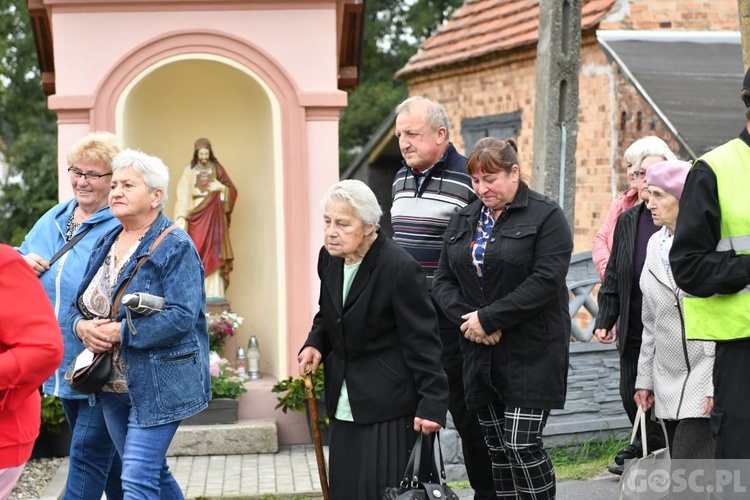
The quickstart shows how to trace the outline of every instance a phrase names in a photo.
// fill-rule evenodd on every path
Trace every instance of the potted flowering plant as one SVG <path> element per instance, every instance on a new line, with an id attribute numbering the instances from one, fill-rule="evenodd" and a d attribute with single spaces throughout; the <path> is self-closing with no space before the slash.
<path id="1" fill-rule="evenodd" d="M 210 352 L 210 369 L 212 396 L 207 408 L 185 420 L 181 423 L 188 425 L 225 424 L 237 423 L 238 418 L 239 396 L 247 391 L 244 382 L 239 376 L 236 370 L 227 359 L 220 356 L 215 352 Z"/>
<path id="2" fill-rule="evenodd" d="M 237 329 L 243 322 L 243 318 L 232 312 L 224 311 L 219 314 L 213 313 L 206 313 L 206 317 L 209 333 L 209 347 L 210 351 L 218 352 L 222 352 L 223 344 L 226 339 L 235 335 Z"/>
<path id="3" fill-rule="evenodd" d="M 212 397 L 215 399 L 223 398 L 238 399 L 242 393 L 248 392 L 237 372 L 237 371 L 226 358 L 219 357 L 216 353 L 212 353 L 210 360 L 210 366 Z"/>

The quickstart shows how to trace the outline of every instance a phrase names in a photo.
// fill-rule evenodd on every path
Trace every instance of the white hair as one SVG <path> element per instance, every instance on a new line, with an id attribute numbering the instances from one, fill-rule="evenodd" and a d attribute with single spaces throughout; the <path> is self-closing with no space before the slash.
<path id="1" fill-rule="evenodd" d="M 146 154 L 141 151 L 130 149 L 126 149 L 116 155 L 112 162 L 112 169 L 113 173 L 123 168 L 132 167 L 134 171 L 141 173 L 149 192 L 153 192 L 157 189 L 161 189 L 163 194 L 159 208 L 163 209 L 167 199 L 167 191 L 169 180 L 169 170 L 160 158 Z"/>
<path id="2" fill-rule="evenodd" d="M 624 158 L 627 164 L 639 168 L 643 160 L 650 156 L 659 156 L 663 157 L 665 161 L 673 161 L 678 159 L 666 143 L 657 136 L 647 136 L 633 142 L 625 151 Z"/>
<path id="3" fill-rule="evenodd" d="M 323 211 L 330 201 L 334 198 L 345 200 L 353 209 L 357 217 L 366 225 L 374 224 L 377 225 L 383 213 L 375 195 L 371 189 L 362 181 L 352 179 L 348 179 L 333 184 L 326 192 L 321 200 L 321 207 Z"/>

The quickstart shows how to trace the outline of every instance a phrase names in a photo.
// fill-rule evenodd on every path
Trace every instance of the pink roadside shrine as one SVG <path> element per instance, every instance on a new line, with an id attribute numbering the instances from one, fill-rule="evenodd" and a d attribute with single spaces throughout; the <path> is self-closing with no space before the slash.
<path id="1" fill-rule="evenodd" d="M 175 187 L 185 166 L 191 161 L 194 140 L 205 136 L 239 192 L 230 229 L 235 266 L 226 295 L 233 311 L 246 319 L 237 334 L 237 345 L 246 345 L 251 334 L 258 338 L 262 351 L 261 372 L 278 379 L 297 372 L 296 354 L 307 334 L 317 304 L 318 286 L 315 264 L 322 239 L 319 201 L 326 188 L 338 179 L 338 123 L 340 110 L 346 106 L 346 89 L 357 85 L 362 16 L 362 0 L 27 0 L 49 108 L 58 115 L 58 188 L 60 200 L 72 197 L 66 174 L 66 153 L 71 144 L 90 131 L 109 130 L 121 137 L 125 145 L 161 157 L 170 169 L 170 188 L 165 213 L 173 218 Z M 272 412 L 276 396 L 269 393 L 267 412 Z"/>

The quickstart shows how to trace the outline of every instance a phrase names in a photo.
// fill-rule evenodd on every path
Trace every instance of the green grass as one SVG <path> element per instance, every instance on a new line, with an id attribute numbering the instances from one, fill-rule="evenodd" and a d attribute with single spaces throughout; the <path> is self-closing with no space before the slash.
<path id="1" fill-rule="evenodd" d="M 468 480 L 463 480 L 461 481 L 456 481 L 448 482 L 449 487 L 454 490 L 465 489 L 471 489 L 471 486 Z"/>
<path id="2" fill-rule="evenodd" d="M 608 474 L 606 468 L 612 461 L 615 455 L 627 445 L 629 441 L 627 438 L 619 438 L 611 437 L 604 441 L 599 441 L 593 438 L 577 446 L 558 447 L 550 450 L 550 455 L 555 469 L 557 481 L 590 479 L 597 476 Z"/>
<path id="3" fill-rule="evenodd" d="M 609 474 L 606 469 L 618 452 L 628 445 L 629 439 L 611 437 L 605 441 L 599 441 L 593 438 L 579 445 L 571 445 L 553 448 L 548 450 L 554 466 L 557 481 L 586 480 Z M 470 489 L 471 487 L 468 481 L 455 481 L 448 484 L 453 489 Z"/>

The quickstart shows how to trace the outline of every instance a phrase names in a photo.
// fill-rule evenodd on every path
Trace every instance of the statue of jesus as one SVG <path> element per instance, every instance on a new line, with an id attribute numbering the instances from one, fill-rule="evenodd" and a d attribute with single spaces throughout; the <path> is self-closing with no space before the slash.
<path id="1" fill-rule="evenodd" d="M 202 138 L 195 141 L 193 159 L 185 168 L 177 185 L 177 198 L 174 215 L 175 223 L 190 235 L 198 251 L 205 269 L 205 286 L 208 299 L 224 298 L 233 264 L 233 253 L 229 238 L 229 226 L 232 212 L 237 196 L 237 191 L 226 171 L 215 157 L 209 139 Z"/>

